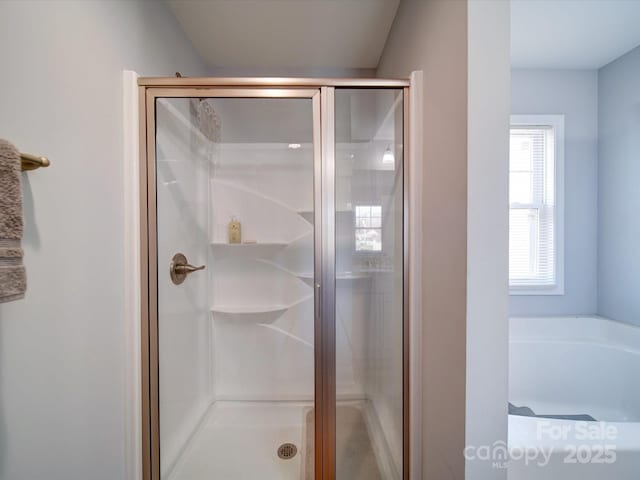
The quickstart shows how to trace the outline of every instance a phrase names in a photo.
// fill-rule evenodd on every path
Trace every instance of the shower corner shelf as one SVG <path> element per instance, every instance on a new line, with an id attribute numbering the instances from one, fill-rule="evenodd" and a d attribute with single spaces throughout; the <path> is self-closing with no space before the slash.
<path id="1" fill-rule="evenodd" d="M 291 306 L 285 305 L 276 305 L 254 306 L 242 306 L 220 305 L 215 305 L 210 308 L 213 313 L 217 313 L 229 315 L 252 315 L 283 312 L 285 311 Z"/>
<path id="2" fill-rule="evenodd" d="M 306 220 L 306 221 L 313 224 L 314 211 L 310 209 L 304 209 L 300 210 L 297 210 L 296 213 Z M 340 208 L 334 211 L 337 214 L 345 214 L 352 213 L 354 210 L 344 207 L 346 208 Z"/>
<path id="3" fill-rule="evenodd" d="M 309 295 L 288 304 L 258 305 L 213 305 L 210 311 L 214 314 L 218 314 L 239 319 L 255 319 L 261 323 L 270 323 L 274 321 L 286 311 L 309 300 L 313 299 L 313 295 Z"/>
<path id="4" fill-rule="evenodd" d="M 350 272 L 344 271 L 346 272 L 338 272 L 336 275 L 336 280 L 355 280 L 368 278 L 371 276 L 365 273 L 354 272 Z M 304 272 L 306 273 L 301 273 L 297 274 L 298 278 L 305 280 L 313 280 L 313 274 L 309 272 Z"/>
<path id="5" fill-rule="evenodd" d="M 248 247 L 254 248 L 259 247 L 266 247 L 270 248 L 287 246 L 290 242 L 265 242 L 243 243 L 239 243 L 217 242 L 212 242 L 211 245 L 215 247 L 227 247 L 231 248 Z"/>

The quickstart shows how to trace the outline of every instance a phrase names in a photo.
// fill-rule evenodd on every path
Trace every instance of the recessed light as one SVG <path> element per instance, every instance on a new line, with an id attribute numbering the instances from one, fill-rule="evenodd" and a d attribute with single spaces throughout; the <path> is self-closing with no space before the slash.
<path id="1" fill-rule="evenodd" d="M 289 145 L 288 143 L 288 148 L 293 149 L 297 149 L 301 148 L 301 144 L 297 143 L 290 143 Z"/>

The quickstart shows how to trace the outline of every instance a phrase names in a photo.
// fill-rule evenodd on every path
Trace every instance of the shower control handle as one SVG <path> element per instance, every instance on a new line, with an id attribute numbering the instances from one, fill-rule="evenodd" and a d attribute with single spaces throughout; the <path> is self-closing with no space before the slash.
<path id="1" fill-rule="evenodd" d="M 197 267 L 188 264 L 186 265 L 176 265 L 175 267 L 175 271 L 179 274 L 189 274 L 196 271 L 202 270 L 206 269 L 204 265 Z"/>
<path id="2" fill-rule="evenodd" d="M 205 265 L 197 266 L 190 265 L 185 255 L 181 253 L 178 253 L 174 255 L 170 264 L 170 276 L 173 283 L 177 285 L 182 284 L 188 275 L 196 271 L 203 270 L 205 269 Z"/>

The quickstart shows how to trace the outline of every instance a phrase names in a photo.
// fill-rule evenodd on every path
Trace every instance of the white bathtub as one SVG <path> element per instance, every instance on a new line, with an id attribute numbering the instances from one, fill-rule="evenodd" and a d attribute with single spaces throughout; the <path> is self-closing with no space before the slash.
<path id="1" fill-rule="evenodd" d="M 640 328 L 598 317 L 545 317 L 541 318 L 514 318 L 510 320 L 509 400 L 513 405 L 530 407 L 537 415 L 558 415 L 589 414 L 598 422 L 585 422 L 516 416 L 509 415 L 509 450 L 511 455 L 508 478 L 512 480 L 538 479 L 551 480 L 589 480 L 593 479 L 628 480 L 640 478 Z"/>

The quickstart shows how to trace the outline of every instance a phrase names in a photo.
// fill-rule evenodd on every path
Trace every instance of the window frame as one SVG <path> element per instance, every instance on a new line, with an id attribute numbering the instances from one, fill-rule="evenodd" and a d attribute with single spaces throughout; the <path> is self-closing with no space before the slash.
<path id="1" fill-rule="evenodd" d="M 554 160 L 555 174 L 554 197 L 555 201 L 554 212 L 554 234 L 555 264 L 555 285 L 537 285 L 533 284 L 516 286 L 511 284 L 511 280 L 509 277 L 509 294 L 517 296 L 565 295 L 564 274 L 565 245 L 564 240 L 564 219 L 565 185 L 564 177 L 565 163 L 564 155 L 565 143 L 565 116 L 561 114 L 521 114 L 517 115 L 511 115 L 509 133 L 511 137 L 511 128 L 515 126 L 520 127 L 551 127 L 554 135 Z M 513 206 L 509 198 L 509 213 Z M 511 164 L 509 159 L 509 173 L 511 170 Z"/>
<path id="2" fill-rule="evenodd" d="M 353 205 L 352 209 L 353 211 L 353 216 L 352 216 L 354 228 L 353 233 L 353 250 L 356 255 L 368 257 L 376 256 L 380 256 L 384 250 L 384 239 L 382 223 L 384 216 L 384 208 L 382 203 L 361 202 Z M 357 217 L 357 207 L 375 207 L 381 207 L 381 217 L 380 215 L 381 222 L 380 227 L 356 227 Z M 380 231 L 381 246 L 381 250 L 359 250 L 357 247 L 357 237 L 356 233 L 358 229 L 364 230 L 368 229 Z"/>

